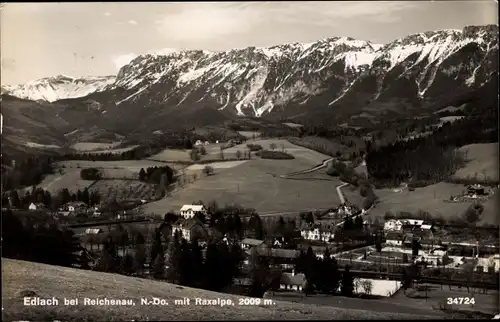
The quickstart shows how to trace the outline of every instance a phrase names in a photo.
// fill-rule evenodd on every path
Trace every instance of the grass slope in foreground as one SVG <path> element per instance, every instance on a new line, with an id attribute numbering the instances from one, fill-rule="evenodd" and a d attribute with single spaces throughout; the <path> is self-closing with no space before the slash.
<path id="1" fill-rule="evenodd" d="M 242 297 L 179 286 L 162 282 L 105 273 L 67 268 L 2 258 L 3 309 L 2 316 L 3 321 L 22 320 L 44 321 L 49 320 L 108 321 L 135 320 L 254 320 L 315 319 L 430 319 L 434 317 L 407 314 L 381 313 L 359 310 L 349 310 L 279 301 L 273 306 L 238 306 L 238 299 Z M 77 306 L 65 306 L 61 304 L 63 298 L 79 298 L 81 303 L 85 297 L 91 298 L 128 299 L 135 300 L 137 306 L 85 306 L 81 304 Z M 175 306 L 172 301 L 186 297 L 191 298 L 192 303 L 195 297 L 206 299 L 231 299 L 236 306 Z M 23 305 L 23 294 L 29 291 L 36 292 L 37 296 L 43 298 L 59 298 L 59 306 L 36 307 Z M 171 302 L 170 306 L 142 306 L 139 299 L 157 297 Z"/>

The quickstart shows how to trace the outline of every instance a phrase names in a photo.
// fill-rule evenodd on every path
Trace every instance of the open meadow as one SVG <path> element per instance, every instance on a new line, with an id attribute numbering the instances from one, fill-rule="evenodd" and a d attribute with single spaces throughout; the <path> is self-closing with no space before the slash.
<path id="1" fill-rule="evenodd" d="M 120 140 L 115 142 L 104 143 L 94 142 L 79 142 L 72 145 L 71 148 L 79 152 L 86 152 L 102 150 L 107 150 L 112 149 L 116 147 L 121 144 Z"/>
<path id="2" fill-rule="evenodd" d="M 480 182 L 484 180 L 489 181 L 499 181 L 499 148 L 498 143 L 487 143 L 485 144 L 473 144 L 464 146 L 458 149 L 460 151 L 466 153 L 466 157 L 467 163 L 465 167 L 457 171 L 451 178 L 458 178 L 463 179 L 472 178 L 476 179 Z"/>
<path id="3" fill-rule="evenodd" d="M 266 147 L 272 142 L 285 145 L 285 149 L 296 158 L 291 160 L 263 160 L 255 157 L 251 160 L 220 163 L 221 167 L 217 167 L 217 163 L 210 164 L 214 169 L 214 174 L 210 176 L 203 176 L 166 198 L 143 206 L 145 213 L 163 214 L 170 210 L 177 211 L 184 204 L 188 204 L 198 200 L 208 202 L 215 200 L 220 204 L 237 204 L 247 207 L 255 208 L 260 213 L 286 211 L 296 211 L 306 209 L 328 208 L 338 205 L 339 201 L 335 188 L 341 183 L 333 177 L 329 180 L 295 180 L 280 178 L 281 175 L 308 169 L 317 165 L 328 157 L 319 153 L 304 148 L 296 147 L 283 140 L 262 140 L 255 143 Z"/>
<path id="4" fill-rule="evenodd" d="M 152 320 L 238 320 L 251 318 L 257 320 L 290 320 L 347 319 L 351 320 L 362 319 L 428 319 L 433 316 L 423 311 L 413 312 L 407 307 L 401 306 L 401 310 L 381 311 L 367 311 L 357 309 L 361 307 L 371 310 L 371 306 L 358 306 L 358 308 L 329 307 L 322 305 L 308 305 L 283 301 L 275 301 L 274 305 L 245 306 L 239 305 L 240 299 L 245 297 L 185 287 L 158 281 L 97 272 L 8 259 L 2 259 L 2 320 L 18 320 L 43 321 L 50 320 L 93 321 L 103 320 L 110 321 L 137 320 L 141 321 Z M 84 298 L 130 299 L 135 304 L 114 306 L 84 305 Z M 56 297 L 59 301 L 59 305 L 49 306 L 27 306 L 23 304 L 23 296 L 36 296 L 42 298 Z M 235 304 L 222 307 L 218 305 L 200 306 L 193 306 L 194 298 L 230 300 Z M 170 305 L 142 305 L 141 298 L 151 299 L 158 298 L 168 301 Z M 78 305 L 72 306 L 62 305 L 63 298 L 79 299 Z M 173 305 L 174 300 L 181 300 L 185 298 L 191 298 L 191 305 Z"/>
<path id="5" fill-rule="evenodd" d="M 80 169 L 64 168 L 56 169 L 54 174 L 46 175 L 42 181 L 37 187 L 41 188 L 48 191 L 53 195 L 56 194 L 63 189 L 66 188 L 71 192 L 75 192 L 78 190 L 82 190 L 85 188 L 90 186 L 95 181 L 87 180 L 82 180 L 80 176 Z M 24 189 L 27 190 L 31 190 L 31 186 Z"/>
<path id="6" fill-rule="evenodd" d="M 260 137 L 261 133 L 257 131 L 238 131 L 239 134 L 249 139 Z"/>
<path id="7" fill-rule="evenodd" d="M 428 212 L 433 216 L 441 216 L 445 219 L 458 218 L 465 212 L 471 203 L 457 203 L 448 201 L 451 196 L 456 196 L 463 192 L 465 186 L 461 185 L 441 182 L 421 188 L 417 188 L 413 191 L 406 189 L 399 189 L 397 193 L 392 189 L 387 188 L 375 190 L 375 194 L 380 198 L 379 203 L 369 212 L 369 216 L 373 219 L 376 217 L 383 219 L 384 214 L 389 211 L 395 214 L 401 211 L 416 213 L 421 210 Z M 483 203 L 484 209 L 482 223 L 498 224 L 498 191 L 493 196 Z"/>
<path id="8" fill-rule="evenodd" d="M 88 151 L 87 153 L 92 154 L 104 154 L 108 153 L 115 154 L 120 154 L 124 152 L 129 151 L 139 146 L 137 145 L 133 145 L 129 146 L 121 148 L 115 148 L 99 150 L 92 151 Z"/>

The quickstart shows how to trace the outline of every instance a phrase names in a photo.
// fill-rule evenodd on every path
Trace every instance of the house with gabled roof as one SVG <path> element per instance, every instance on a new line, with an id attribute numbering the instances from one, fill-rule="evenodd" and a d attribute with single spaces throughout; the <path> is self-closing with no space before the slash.
<path id="1" fill-rule="evenodd" d="M 180 231 L 181 237 L 189 241 L 196 236 L 198 239 L 203 239 L 208 236 L 207 232 L 201 222 L 195 219 L 191 218 L 185 219 L 187 218 L 181 218 L 172 225 L 172 236 L 175 236 L 176 231 Z"/>
<path id="2" fill-rule="evenodd" d="M 181 216 L 187 219 L 190 218 L 192 218 L 198 213 L 205 215 L 207 214 L 207 212 L 206 208 L 202 205 L 183 205 L 180 210 Z"/>
<path id="3" fill-rule="evenodd" d="M 256 239 L 248 238 L 246 238 L 241 241 L 241 245 L 242 249 L 249 249 L 253 247 L 257 247 L 263 245 L 265 241 Z"/>
<path id="4" fill-rule="evenodd" d="M 296 274 L 293 270 L 292 273 L 285 273 L 287 272 L 282 273 L 280 280 L 280 290 L 302 292 L 306 285 L 306 278 L 304 274 L 302 273 Z"/>

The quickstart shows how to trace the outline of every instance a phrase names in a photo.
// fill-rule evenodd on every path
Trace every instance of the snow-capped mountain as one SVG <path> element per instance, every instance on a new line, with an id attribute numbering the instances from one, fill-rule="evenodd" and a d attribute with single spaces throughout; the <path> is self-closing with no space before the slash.
<path id="1" fill-rule="evenodd" d="M 51 89 L 36 97 L 12 88 L 12 95 L 51 100 L 79 96 L 87 91 L 90 95 L 76 99 L 70 106 L 81 106 L 83 110 L 90 110 L 88 102 L 99 106 L 99 113 L 110 123 L 151 129 L 151 124 L 179 124 L 178 120 L 200 121 L 209 122 L 236 115 L 294 117 L 316 115 L 316 119 L 329 120 L 369 113 L 372 117 L 388 113 L 403 113 L 420 108 L 428 108 L 437 102 L 496 81 L 498 54 L 498 25 L 466 27 L 462 30 L 448 30 L 432 31 L 410 35 L 384 45 L 343 37 L 333 37 L 306 44 L 294 43 L 262 48 L 251 47 L 220 52 L 196 50 L 141 55 L 122 67 L 115 79 L 108 77 L 99 82 L 82 81 L 83 87 L 73 87 L 77 80 L 63 78 L 59 82 L 65 86 L 46 85 Z"/>
<path id="2" fill-rule="evenodd" d="M 16 86 L 2 85 L 1 94 L 7 94 L 25 99 L 34 100 L 42 100 L 52 102 L 62 99 L 77 98 L 85 96 L 95 92 L 103 90 L 107 86 L 113 83 L 115 79 L 115 76 L 92 77 L 84 77 L 78 78 L 62 75 L 40 79 Z"/>
<path id="3" fill-rule="evenodd" d="M 384 45 L 348 38 L 330 38 L 307 44 L 294 43 L 264 48 L 251 47 L 223 52 L 193 51 L 183 51 L 160 55 L 149 54 L 139 56 L 120 70 L 114 83 L 106 89 L 115 105 L 120 108 L 129 105 L 145 107 L 180 108 L 195 108 L 208 107 L 226 112 L 234 111 L 239 115 L 261 116 L 270 113 L 298 114 L 309 112 L 309 108 L 321 109 L 348 104 L 365 105 L 386 102 L 404 102 L 414 105 L 429 102 L 458 91 L 481 86 L 497 73 L 498 41 L 498 25 L 466 27 L 462 30 L 444 30 L 413 34 Z"/>

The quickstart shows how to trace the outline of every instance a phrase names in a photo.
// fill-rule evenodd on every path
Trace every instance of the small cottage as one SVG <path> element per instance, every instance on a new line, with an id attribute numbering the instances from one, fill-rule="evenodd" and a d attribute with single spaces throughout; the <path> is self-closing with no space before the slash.
<path id="1" fill-rule="evenodd" d="M 291 273 L 282 273 L 280 280 L 280 290 L 289 291 L 302 292 L 306 285 L 306 279 L 305 275 L 301 273 L 297 274 L 296 275 L 294 271 Z"/>
<path id="2" fill-rule="evenodd" d="M 46 206 L 42 203 L 31 203 L 28 208 L 30 210 L 41 210 L 46 209 Z"/>
<path id="3" fill-rule="evenodd" d="M 241 241 L 241 245 L 242 249 L 249 249 L 253 247 L 257 247 L 263 245 L 265 241 L 256 239 L 248 238 L 246 238 Z"/>

